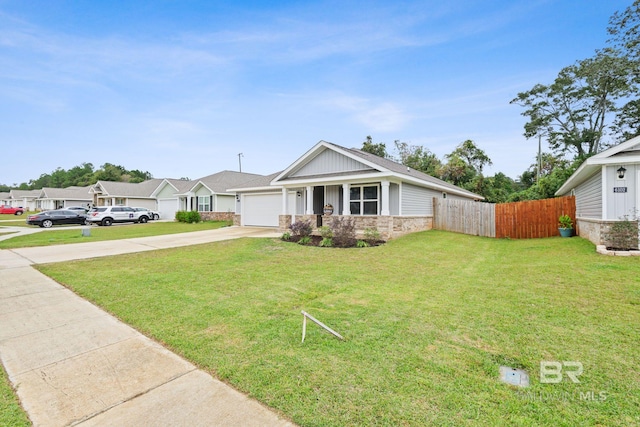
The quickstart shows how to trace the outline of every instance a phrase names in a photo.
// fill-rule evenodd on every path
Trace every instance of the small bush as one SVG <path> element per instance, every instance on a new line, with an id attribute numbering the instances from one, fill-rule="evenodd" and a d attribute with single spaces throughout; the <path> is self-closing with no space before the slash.
<path id="1" fill-rule="evenodd" d="M 326 226 L 322 226 L 318 228 L 318 230 L 319 234 L 325 239 L 331 239 L 333 236 L 333 232 L 330 227 Z"/>
<path id="2" fill-rule="evenodd" d="M 302 245 L 307 245 L 311 243 L 311 237 L 309 236 L 302 236 L 298 242 L 298 243 Z"/>
<path id="3" fill-rule="evenodd" d="M 282 234 L 281 239 L 284 241 L 290 241 L 291 239 L 291 233 L 287 232 L 286 232 Z"/>
<path id="4" fill-rule="evenodd" d="M 331 247 L 333 246 L 333 242 L 332 238 L 326 237 L 325 236 L 319 244 L 319 246 L 324 247 Z"/>
<path id="5" fill-rule="evenodd" d="M 361 248 L 365 248 L 370 246 L 370 244 L 366 241 L 362 240 L 358 240 L 356 244 L 356 247 Z"/>
<path id="6" fill-rule="evenodd" d="M 201 217 L 198 211 L 177 211 L 175 215 L 175 219 L 179 222 L 190 223 L 197 223 L 201 222 Z"/>
<path id="7" fill-rule="evenodd" d="M 333 242 L 336 246 L 343 247 L 350 247 L 354 246 L 356 242 L 355 223 L 353 219 L 345 217 L 335 217 L 332 223 L 332 228 L 334 236 L 333 238 Z"/>
<path id="8" fill-rule="evenodd" d="M 379 231 L 377 229 L 373 228 L 366 228 L 364 231 L 364 240 L 371 245 L 381 240 L 381 235 Z"/>
<path id="9" fill-rule="evenodd" d="M 622 220 L 611 225 L 608 232 L 605 236 L 608 248 L 622 250 L 638 249 L 638 221 L 636 218 L 630 219 L 625 215 Z"/>
<path id="10" fill-rule="evenodd" d="M 299 237 L 303 237 L 310 236 L 312 232 L 312 225 L 310 219 L 305 221 L 299 221 L 292 224 L 289 227 L 293 236 Z"/>

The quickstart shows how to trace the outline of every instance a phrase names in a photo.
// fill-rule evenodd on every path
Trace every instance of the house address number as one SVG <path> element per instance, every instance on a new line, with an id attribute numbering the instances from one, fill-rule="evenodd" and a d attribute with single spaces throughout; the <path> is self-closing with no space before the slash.
<path id="1" fill-rule="evenodd" d="M 614 193 L 627 193 L 627 187 L 614 187 L 613 189 Z"/>

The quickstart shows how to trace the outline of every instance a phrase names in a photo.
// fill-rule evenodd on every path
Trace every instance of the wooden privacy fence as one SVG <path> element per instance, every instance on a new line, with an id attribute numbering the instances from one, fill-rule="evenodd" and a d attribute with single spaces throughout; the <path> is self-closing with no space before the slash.
<path id="1" fill-rule="evenodd" d="M 569 215 L 575 222 L 576 216 L 575 199 L 574 195 L 565 197 L 500 204 L 496 205 L 496 238 L 502 238 L 506 237 L 520 239 L 559 236 L 558 227 L 558 218 L 562 215 Z"/>
<path id="2" fill-rule="evenodd" d="M 434 198 L 434 228 L 437 229 L 487 237 L 495 237 L 496 231 L 495 227 L 496 223 L 495 218 L 495 204 L 461 200 Z"/>
<path id="3" fill-rule="evenodd" d="M 521 239 L 528 238 L 538 238 L 558 236 L 558 217 L 567 214 L 575 221 L 575 196 L 500 204 L 494 204 L 461 200 L 445 199 L 434 199 L 434 228 L 438 229 L 488 237 L 505 238 L 505 237 Z"/>

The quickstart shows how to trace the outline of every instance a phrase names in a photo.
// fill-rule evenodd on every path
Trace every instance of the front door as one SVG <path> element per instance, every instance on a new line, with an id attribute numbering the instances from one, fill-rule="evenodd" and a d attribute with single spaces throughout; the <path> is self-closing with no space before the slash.
<path id="1" fill-rule="evenodd" d="M 313 190 L 313 213 L 317 215 L 322 215 L 324 206 L 324 186 L 316 186 Z"/>

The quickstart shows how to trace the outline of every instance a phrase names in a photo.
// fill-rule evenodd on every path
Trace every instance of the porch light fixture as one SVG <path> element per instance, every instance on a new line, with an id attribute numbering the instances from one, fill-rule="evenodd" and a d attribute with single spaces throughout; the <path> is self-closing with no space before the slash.
<path id="1" fill-rule="evenodd" d="M 297 191 L 296 194 L 299 199 L 301 196 L 301 192 L 299 191 Z"/>
<path id="2" fill-rule="evenodd" d="M 621 179 L 623 179 L 625 175 L 626 169 L 622 166 L 618 169 L 617 170 L 618 178 Z"/>

